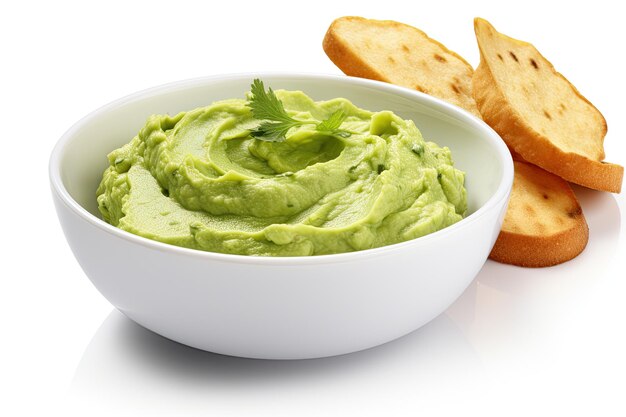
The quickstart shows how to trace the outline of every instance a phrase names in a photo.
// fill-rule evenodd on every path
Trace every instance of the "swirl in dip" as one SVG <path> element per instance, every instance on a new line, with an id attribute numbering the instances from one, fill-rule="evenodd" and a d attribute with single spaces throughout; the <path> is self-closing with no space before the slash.
<path id="1" fill-rule="evenodd" d="M 265 256 L 297 256 L 341 253 L 378 247 L 413 239 L 439 230 L 460 220 L 466 211 L 464 173 L 454 168 L 449 149 L 424 140 L 414 123 L 388 111 L 372 112 L 355 107 L 350 101 L 340 98 L 317 103 L 302 92 L 278 90 L 276 94 L 292 118 L 304 121 L 320 121 L 341 108 L 347 117 L 340 128 L 350 135 L 335 135 L 318 131 L 312 123 L 291 128 L 283 142 L 267 142 L 252 137 L 250 131 L 258 125 L 244 99 L 226 100 L 173 116 L 152 115 L 133 141 L 107 155 L 110 163 L 97 190 L 98 207 L 105 221 L 126 231 L 151 239 L 184 247 L 220 253 Z"/>

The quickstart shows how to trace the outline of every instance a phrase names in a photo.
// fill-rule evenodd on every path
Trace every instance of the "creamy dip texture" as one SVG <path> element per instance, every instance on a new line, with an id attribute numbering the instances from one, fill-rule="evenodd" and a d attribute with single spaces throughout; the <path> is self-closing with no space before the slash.
<path id="1" fill-rule="evenodd" d="M 265 256 L 297 256 L 331 254 L 369 249 L 412 239 L 437 231 L 460 220 L 466 211 L 464 173 L 454 168 L 449 149 L 424 140 L 414 123 L 388 111 L 372 112 L 358 108 L 343 97 L 317 103 L 300 91 L 278 90 L 276 94 L 292 118 L 305 121 L 321 121 L 340 108 L 347 117 L 340 127 L 350 135 L 337 135 L 317 131 L 313 123 L 291 128 L 283 142 L 268 142 L 252 137 L 249 132 L 258 125 L 245 99 L 226 100 L 176 115 L 152 115 L 133 141 L 108 154 L 109 163 L 97 192 L 98 207 L 105 221 L 126 231 L 151 239 L 179 246 L 220 253 Z"/>

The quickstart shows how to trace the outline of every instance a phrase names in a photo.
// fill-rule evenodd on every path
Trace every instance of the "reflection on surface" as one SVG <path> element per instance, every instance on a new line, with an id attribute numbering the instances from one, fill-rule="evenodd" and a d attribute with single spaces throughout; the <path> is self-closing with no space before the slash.
<path id="1" fill-rule="evenodd" d="M 444 314 L 412 334 L 377 348 L 342 356 L 321 359 L 294 361 L 273 361 L 237 358 L 200 351 L 171 341 L 141 327 L 114 309 L 99 328 L 86 350 L 76 371 L 71 390 L 74 398 L 103 401 L 105 407 L 146 408 L 166 406 L 178 410 L 182 407 L 188 407 L 187 412 L 203 409 L 232 401 L 250 401 L 265 396 L 280 395 L 283 401 L 324 401 L 336 396 L 337 390 L 343 390 L 350 398 L 350 386 L 357 386 L 366 382 L 366 387 L 360 386 L 358 396 L 371 389 L 371 395 L 394 388 L 393 379 L 413 380 L 412 389 L 446 385 L 450 386 L 448 370 L 460 367 L 477 377 L 480 373 L 480 364 L 474 352 L 454 323 Z"/>
<path id="2" fill-rule="evenodd" d="M 605 276 L 604 272 L 615 258 L 621 226 L 620 210 L 614 195 L 573 186 L 584 212 L 590 231 L 589 243 L 586 248 L 577 258 L 557 266 L 546 268 L 521 268 L 489 261 L 484 266 L 477 278 L 453 306 L 446 312 L 462 330 L 475 349 L 484 357 L 504 351 L 511 353 L 527 348 L 529 343 L 545 343 L 555 332 L 555 328 L 562 319 L 562 314 L 582 308 L 589 302 L 589 295 L 595 286 L 603 284 L 605 280 L 616 279 L 611 276 Z"/>
<path id="3" fill-rule="evenodd" d="M 72 397 L 78 402 L 89 401 L 107 409 L 141 410 L 152 415 L 172 413 L 206 413 L 208 408 L 218 413 L 234 407 L 243 412 L 256 412 L 261 405 L 265 411 L 272 401 L 279 401 L 283 411 L 291 404 L 295 413 L 305 404 L 322 413 L 344 404 L 344 409 L 353 402 L 361 404 L 367 396 L 401 400 L 407 395 L 417 398 L 425 395 L 432 401 L 449 401 L 449 397 L 471 396 L 481 380 L 488 380 L 499 365 L 509 376 L 528 365 L 523 360 L 531 351 L 559 355 L 557 327 L 567 322 L 563 317 L 584 308 L 594 287 L 616 278 L 602 272 L 613 261 L 620 231 L 620 211 L 613 195 L 576 188 L 590 228 L 590 239 L 587 249 L 573 261 L 552 268 L 532 269 L 519 268 L 488 261 L 474 282 L 448 311 L 417 331 L 380 347 L 344 356 L 305 361 L 269 361 L 234 358 L 196 350 L 165 339 L 137 325 L 114 309 L 97 331 L 80 361 L 71 388 Z"/>

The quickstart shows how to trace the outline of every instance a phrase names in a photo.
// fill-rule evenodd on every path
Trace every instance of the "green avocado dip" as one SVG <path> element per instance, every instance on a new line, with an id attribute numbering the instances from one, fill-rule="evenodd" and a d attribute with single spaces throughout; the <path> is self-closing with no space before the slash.
<path id="1" fill-rule="evenodd" d="M 440 230 L 462 219 L 467 207 L 464 173 L 454 168 L 449 149 L 424 140 L 414 123 L 388 111 L 372 112 L 358 108 L 343 97 L 317 103 L 300 91 L 271 91 L 280 101 L 291 118 L 300 122 L 286 130 L 283 140 L 269 141 L 252 135 L 259 122 L 246 99 L 230 99 L 175 115 L 153 115 L 132 141 L 107 155 L 110 165 L 105 171 L 97 192 L 98 207 L 105 221 L 128 232 L 165 243 L 212 252 L 262 256 L 298 256 L 331 254 L 369 249 L 409 240 Z M 342 114 L 341 130 L 325 131 L 315 127 L 338 111 Z"/>

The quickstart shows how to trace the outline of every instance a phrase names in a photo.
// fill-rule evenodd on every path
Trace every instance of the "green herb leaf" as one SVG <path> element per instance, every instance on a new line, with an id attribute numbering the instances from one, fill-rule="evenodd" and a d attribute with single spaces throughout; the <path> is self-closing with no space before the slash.
<path id="1" fill-rule="evenodd" d="M 289 124 L 274 122 L 262 122 L 258 127 L 251 131 L 251 135 L 257 139 L 264 141 L 273 142 L 281 142 L 286 140 L 286 134 L 290 128 L 297 125 L 289 123 Z"/>
<path id="2" fill-rule="evenodd" d="M 346 118 L 346 116 L 343 110 L 339 109 L 330 115 L 328 118 L 317 125 L 316 130 L 326 132 L 332 132 L 337 130 L 341 125 Z"/>
<path id="3" fill-rule="evenodd" d="M 277 97 L 271 88 L 271 86 L 266 93 L 262 80 L 255 79 L 251 86 L 251 92 L 253 96 L 248 104 L 252 111 L 254 117 L 259 120 L 268 120 L 278 122 L 297 123 L 297 121 L 290 117 L 286 112 L 282 103 Z"/>
<path id="4" fill-rule="evenodd" d="M 419 156 L 423 155 L 424 151 L 424 147 L 420 144 L 414 144 L 411 149 L 413 153 L 414 153 Z"/>
<path id="5" fill-rule="evenodd" d="M 339 136 L 343 138 L 349 137 L 351 133 L 347 131 L 339 129 L 341 125 L 345 120 L 347 116 L 343 110 L 339 109 L 333 113 L 325 120 L 320 123 L 316 126 L 316 130 L 323 132 L 328 132 L 334 135 Z"/>
<path id="6" fill-rule="evenodd" d="M 251 131 L 251 135 L 257 139 L 272 142 L 281 142 L 285 140 L 289 129 L 307 124 L 316 124 L 316 130 L 322 132 L 327 132 L 344 138 L 350 136 L 350 132 L 345 131 L 338 129 L 346 118 L 345 114 L 342 110 L 338 110 L 332 114 L 325 120 L 319 123 L 308 121 L 298 121 L 287 114 L 282 103 L 270 87 L 266 92 L 263 82 L 259 79 L 254 79 L 251 88 L 251 92 L 252 96 L 248 102 L 254 118 L 264 121 L 261 124 Z"/>

